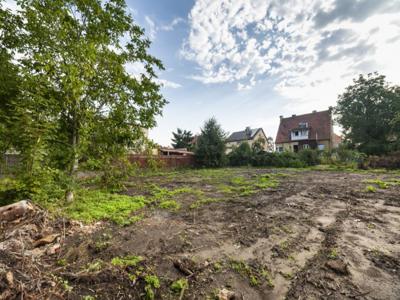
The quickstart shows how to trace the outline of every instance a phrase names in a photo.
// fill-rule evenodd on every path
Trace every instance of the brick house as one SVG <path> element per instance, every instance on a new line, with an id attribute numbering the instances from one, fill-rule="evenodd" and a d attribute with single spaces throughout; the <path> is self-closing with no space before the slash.
<path id="1" fill-rule="evenodd" d="M 275 142 L 276 147 L 276 151 L 280 152 L 287 151 L 291 151 L 296 152 L 305 149 L 309 149 L 330 150 L 337 147 L 340 144 L 341 140 L 340 136 L 336 135 L 333 131 L 332 108 L 328 110 L 319 112 L 315 111 L 311 113 L 300 115 L 293 115 L 290 117 L 285 118 L 280 115 L 280 123 Z"/>

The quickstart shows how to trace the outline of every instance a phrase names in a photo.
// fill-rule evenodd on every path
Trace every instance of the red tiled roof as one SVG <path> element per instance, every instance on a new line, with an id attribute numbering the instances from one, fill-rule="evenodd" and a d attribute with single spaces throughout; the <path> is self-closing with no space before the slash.
<path id="1" fill-rule="evenodd" d="M 299 123 L 307 122 L 310 129 L 309 135 L 309 139 L 314 140 L 317 138 L 319 140 L 327 140 L 331 139 L 331 114 L 329 110 L 324 111 L 316 112 L 302 115 L 298 115 L 286 118 L 281 119 L 275 142 L 275 143 L 279 144 L 281 143 L 290 142 L 290 131 L 294 129 L 299 128 Z"/>

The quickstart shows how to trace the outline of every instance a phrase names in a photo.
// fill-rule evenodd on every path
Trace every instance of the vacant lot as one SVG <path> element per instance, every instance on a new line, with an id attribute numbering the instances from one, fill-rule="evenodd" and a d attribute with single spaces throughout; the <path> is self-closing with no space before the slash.
<path id="1" fill-rule="evenodd" d="M 86 200 L 61 209 L 51 208 L 56 213 L 73 217 L 85 223 L 50 217 L 40 210 L 34 218 L 2 227 L 0 246 L 15 240 L 25 241 L 24 248 L 6 252 L 0 248 L 0 292 L 5 298 L 58 299 L 180 299 L 364 299 L 400 299 L 400 175 L 395 173 L 358 173 L 333 171 L 299 170 L 243 169 L 234 169 L 184 171 L 142 175 L 130 178 L 120 196 L 105 197 L 103 193 L 91 191 L 89 182 Z M 37 243 L 40 238 L 56 234 L 54 241 Z M 12 285 L 5 274 L 13 273 Z"/>

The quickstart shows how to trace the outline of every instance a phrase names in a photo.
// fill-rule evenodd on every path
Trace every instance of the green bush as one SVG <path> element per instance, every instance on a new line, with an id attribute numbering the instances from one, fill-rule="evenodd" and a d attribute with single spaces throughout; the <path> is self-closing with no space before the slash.
<path id="1" fill-rule="evenodd" d="M 308 149 L 304 149 L 306 150 L 303 150 L 298 153 L 299 159 L 303 162 L 308 166 L 312 166 L 317 165 L 321 163 L 320 154 L 318 150 Z"/>
<path id="2" fill-rule="evenodd" d="M 233 149 L 233 151 L 228 154 L 229 164 L 232 166 L 245 166 L 250 164 L 252 159 L 253 153 L 248 143 L 241 143 L 238 147 Z"/>

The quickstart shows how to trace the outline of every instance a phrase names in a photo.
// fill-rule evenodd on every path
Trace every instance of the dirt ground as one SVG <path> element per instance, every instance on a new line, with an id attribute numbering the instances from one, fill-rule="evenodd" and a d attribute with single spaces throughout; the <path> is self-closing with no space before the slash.
<path id="1" fill-rule="evenodd" d="M 0 299 L 221 299 L 400 299 L 400 185 L 393 185 L 371 192 L 366 191 L 367 179 L 398 180 L 400 175 L 322 171 L 307 171 L 259 169 L 237 169 L 235 175 L 247 178 L 271 173 L 284 172 L 277 186 L 263 189 L 246 196 L 228 195 L 222 200 L 221 194 L 212 188 L 223 179 L 187 174 L 175 178 L 163 175 L 136 179 L 125 193 L 134 195 L 143 193 L 140 187 L 150 181 L 171 189 L 190 186 L 208 193 L 208 200 L 194 208 L 195 198 L 191 193 L 180 195 L 177 199 L 181 206 L 179 210 L 162 209 L 156 206 L 146 208 L 140 221 L 124 227 L 102 222 L 90 225 L 58 219 L 52 220 L 43 212 L 36 214 L 34 224 L 22 221 L 16 225 L 3 225 L 0 237 Z M 53 244 L 43 246 L 47 254 L 34 255 L 38 248 L 8 251 L 1 247 L 11 236 L 19 236 L 15 231 L 33 225 L 38 238 L 45 235 L 40 229 L 50 225 L 52 229 L 49 233 L 61 236 L 59 251 Z M 111 262 L 115 257 L 126 257 L 130 255 L 142 258 L 136 263 L 122 266 Z M 185 283 L 171 288 L 180 278 Z M 150 275 L 157 278 L 158 284 L 148 279 Z"/>

